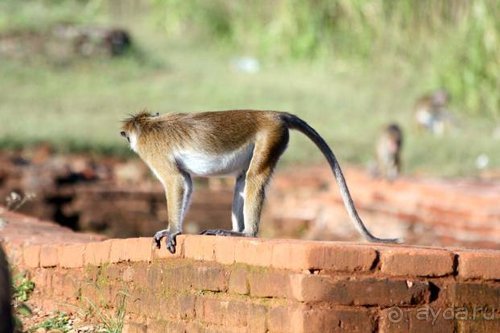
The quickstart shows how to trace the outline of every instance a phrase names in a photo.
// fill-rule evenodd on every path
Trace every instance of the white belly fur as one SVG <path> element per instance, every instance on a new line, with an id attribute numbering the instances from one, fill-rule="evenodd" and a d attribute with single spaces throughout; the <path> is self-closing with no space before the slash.
<path id="1" fill-rule="evenodd" d="M 176 154 L 176 159 L 184 170 L 194 176 L 210 176 L 238 174 L 247 169 L 249 165 L 253 152 L 253 145 L 249 145 L 241 149 L 221 154 L 213 155 L 201 152 L 191 151 L 183 151 Z"/>

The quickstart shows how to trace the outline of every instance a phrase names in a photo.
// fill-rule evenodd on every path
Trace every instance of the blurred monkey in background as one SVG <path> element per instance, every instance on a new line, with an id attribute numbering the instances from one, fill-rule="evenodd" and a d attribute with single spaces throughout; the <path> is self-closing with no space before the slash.
<path id="1" fill-rule="evenodd" d="M 392 123 L 384 127 L 384 128 L 376 144 L 376 150 L 377 164 L 376 175 L 383 177 L 389 180 L 393 180 L 398 177 L 401 171 L 401 152 L 403 140 L 403 134 L 402 130 L 398 124 Z"/>
<path id="2" fill-rule="evenodd" d="M 414 116 L 417 128 L 417 129 L 426 131 L 436 135 L 442 135 L 445 131 L 445 130 L 454 125 L 454 120 L 448 106 L 450 99 L 449 93 L 444 89 L 438 89 L 419 98 L 416 102 L 414 108 Z"/>

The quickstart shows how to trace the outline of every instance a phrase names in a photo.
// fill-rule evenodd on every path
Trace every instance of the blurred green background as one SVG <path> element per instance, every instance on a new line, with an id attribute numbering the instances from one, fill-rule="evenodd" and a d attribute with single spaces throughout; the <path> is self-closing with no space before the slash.
<path id="1" fill-rule="evenodd" d="M 474 176 L 480 173 L 476 161 L 479 156 L 487 158 L 486 170 L 500 168 L 500 0 L 303 0 L 247 1 L 213 0 L 0 0 L 0 147 L 22 147 L 41 141 L 49 141 L 62 151 L 85 151 L 126 155 L 131 153 L 118 134 L 121 119 L 144 108 L 157 112 L 189 112 L 243 108 L 283 110 L 298 114 L 319 131 L 331 145 L 341 162 L 367 166 L 374 158 L 374 143 L 381 128 L 389 122 L 399 122 L 405 131 L 403 157 L 405 173 L 444 176 Z M 125 28 L 131 34 L 133 47 L 126 55 L 119 57 L 82 57 L 55 59 L 35 52 L 23 57 L 2 56 L 2 41 L 13 36 L 40 36 L 62 23 L 83 26 L 112 26 Z M 412 106 L 423 93 L 445 87 L 452 96 L 451 109 L 458 120 L 456 128 L 440 137 L 417 132 L 413 124 Z M 322 158 L 306 139 L 292 134 L 290 149 L 285 155 L 285 163 L 319 163 Z"/>

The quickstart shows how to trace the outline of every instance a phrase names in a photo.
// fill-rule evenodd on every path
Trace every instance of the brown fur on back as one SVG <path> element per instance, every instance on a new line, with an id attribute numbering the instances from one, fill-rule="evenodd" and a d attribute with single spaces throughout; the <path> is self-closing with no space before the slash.
<path id="1" fill-rule="evenodd" d="M 169 150 L 196 147 L 208 153 L 220 153 L 237 149 L 254 140 L 258 129 L 266 128 L 272 132 L 275 127 L 280 113 L 269 111 L 255 111 L 243 112 L 235 110 L 233 111 L 225 111 L 194 113 L 175 113 L 158 116 L 142 112 L 125 120 L 122 129 L 127 132 L 134 132 L 138 134 L 139 154 L 141 145 L 154 142 L 157 148 Z"/>

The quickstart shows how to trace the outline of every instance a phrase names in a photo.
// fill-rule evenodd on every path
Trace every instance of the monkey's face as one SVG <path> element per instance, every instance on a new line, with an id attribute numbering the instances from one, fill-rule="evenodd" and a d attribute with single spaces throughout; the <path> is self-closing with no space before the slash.
<path id="1" fill-rule="evenodd" d="M 123 129 L 120 133 L 120 135 L 127 139 L 131 149 L 135 152 L 137 152 L 137 142 L 138 136 L 134 130 L 130 131 Z"/>
<path id="2" fill-rule="evenodd" d="M 126 132 L 125 131 L 121 131 L 120 134 L 122 137 L 126 138 L 129 143 L 130 143 L 130 139 Z"/>
<path id="3" fill-rule="evenodd" d="M 120 135 L 126 138 L 131 148 L 134 152 L 138 152 L 138 140 L 143 128 L 148 125 L 152 121 L 159 117 L 159 113 L 153 115 L 145 111 L 143 111 L 135 115 L 130 116 L 129 118 L 124 120 L 122 125 Z"/>

